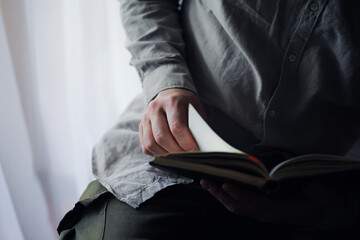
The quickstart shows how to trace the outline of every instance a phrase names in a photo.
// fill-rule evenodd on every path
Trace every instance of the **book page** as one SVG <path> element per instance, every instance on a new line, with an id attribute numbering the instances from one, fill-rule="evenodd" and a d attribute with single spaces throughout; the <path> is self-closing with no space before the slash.
<path id="1" fill-rule="evenodd" d="M 313 176 L 324 174 L 344 172 L 349 171 L 360 171 L 360 159 L 351 158 L 347 157 L 332 155 L 318 154 L 307 154 L 292 158 L 281 163 L 276 166 L 271 170 L 270 175 L 272 179 L 277 180 L 288 178 L 302 177 Z"/>
<path id="2" fill-rule="evenodd" d="M 199 147 L 199 150 L 203 152 L 233 152 L 248 155 L 243 152 L 233 147 L 227 143 L 213 131 L 210 127 L 195 109 L 191 104 L 189 104 L 188 121 L 190 130 Z"/>

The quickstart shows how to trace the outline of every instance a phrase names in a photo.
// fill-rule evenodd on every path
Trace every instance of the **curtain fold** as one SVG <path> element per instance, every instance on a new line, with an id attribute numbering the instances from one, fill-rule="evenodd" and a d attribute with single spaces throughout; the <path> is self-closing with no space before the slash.
<path id="1" fill-rule="evenodd" d="M 1 193 L 9 193 L 14 211 L 11 211 L 11 206 L 8 205 L 7 212 L 1 212 L 2 217 L 2 221 L 1 225 L 5 225 L 8 232 L 18 233 L 17 237 L 23 236 L 27 239 L 54 239 L 55 234 L 50 223 L 47 206 L 41 186 L 34 171 L 33 164 L 33 153 L 23 111 L 23 107 L 20 99 L 19 90 L 13 65 L 13 58 L 11 57 L 3 23 L 1 15 L 0 22 L 0 74 L 1 78 L 0 85 L 0 110 L 1 114 L 0 123 L 1 140 L 0 149 L 0 156 L 1 164 L 7 189 L 1 189 Z M 10 217 L 18 220 L 18 226 L 12 222 L 8 222 L 7 214 L 12 215 L 16 212 L 16 216 Z M 36 224 L 33 223 L 36 218 Z"/>
<path id="2" fill-rule="evenodd" d="M 0 159 L 6 186 L 11 200 L 21 231 L 18 235 L 28 239 L 56 239 L 55 227 L 65 213 L 72 208 L 86 186 L 93 178 L 91 170 L 91 156 L 92 148 L 104 132 L 113 125 L 124 108 L 141 89 L 136 71 L 128 65 L 130 57 L 124 47 L 124 34 L 121 27 L 118 2 L 114 0 L 65 0 L 59 1 L 37 0 L 0 0 L 1 5 L 0 18 L 0 107 L 1 114 L 0 123 Z"/>
<path id="3" fill-rule="evenodd" d="M 0 161 L 0 190 L 1 194 L 0 205 L 0 239 L 9 239 L 24 240 L 23 234 L 21 230 L 17 216 L 15 211 L 14 206 L 11 200 L 10 194 L 6 183 L 1 164 Z"/>

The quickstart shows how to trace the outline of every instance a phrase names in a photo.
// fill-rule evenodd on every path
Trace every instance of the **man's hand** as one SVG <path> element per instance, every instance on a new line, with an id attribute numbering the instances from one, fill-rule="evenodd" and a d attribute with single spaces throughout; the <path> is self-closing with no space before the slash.
<path id="1" fill-rule="evenodd" d="M 236 185 L 226 183 L 221 186 L 218 186 L 206 180 L 201 180 L 200 183 L 202 187 L 210 192 L 215 197 L 230 211 L 236 214 L 258 220 L 262 222 L 288 225 L 298 227 L 308 227 L 317 222 L 325 214 L 329 207 L 333 196 L 332 190 L 324 184 L 318 183 L 310 183 L 297 190 L 300 192 L 295 196 L 288 195 L 284 194 L 281 196 L 262 195 Z"/>
<path id="2" fill-rule="evenodd" d="M 168 89 L 159 93 L 154 100 L 150 102 L 142 119 L 139 128 L 140 144 L 144 153 L 150 155 L 163 155 L 172 152 L 197 151 L 198 147 L 188 127 L 188 106 L 190 102 L 204 118 L 205 117 L 205 113 L 197 96 L 190 91 L 183 89 Z"/>

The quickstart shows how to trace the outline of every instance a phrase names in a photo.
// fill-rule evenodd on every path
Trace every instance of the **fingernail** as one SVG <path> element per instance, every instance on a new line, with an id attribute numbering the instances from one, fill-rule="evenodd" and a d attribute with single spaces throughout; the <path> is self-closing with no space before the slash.
<path id="1" fill-rule="evenodd" d="M 222 185 L 222 189 L 225 191 L 229 191 L 229 185 L 225 183 L 225 184 Z"/>
<path id="2" fill-rule="evenodd" d="M 200 183 L 201 187 L 206 190 L 210 190 L 208 189 L 210 188 L 208 184 L 205 180 L 201 180 Z"/>

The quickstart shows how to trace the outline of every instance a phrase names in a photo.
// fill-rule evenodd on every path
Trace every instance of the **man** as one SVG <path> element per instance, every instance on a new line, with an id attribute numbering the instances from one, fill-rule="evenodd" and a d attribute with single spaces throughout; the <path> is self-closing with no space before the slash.
<path id="1" fill-rule="evenodd" d="M 126 238 L 145 238 L 149 239 L 202 237 L 255 239 L 259 238 L 294 239 L 326 236 L 354 236 L 352 230 L 359 220 L 359 203 L 360 195 L 358 186 L 340 183 L 326 184 L 321 181 L 301 186 L 292 186 L 284 193 L 276 195 L 264 195 L 227 183 L 212 183 L 205 179 L 200 182 L 203 189 L 189 179 L 150 168 L 148 162 L 153 156 L 182 151 L 197 151 L 197 146 L 187 126 L 187 106 L 192 103 L 216 132 L 232 145 L 265 160 L 265 164 L 271 166 L 292 156 L 310 153 L 346 155 L 360 137 L 360 29 L 359 4 L 355 1 L 326 0 L 304 1 L 282 1 L 188 0 L 179 5 L 178 0 L 122 0 L 121 15 L 128 38 L 127 46 L 133 56 L 131 64 L 135 66 L 142 80 L 145 101 L 140 97 L 133 102 L 118 125 L 107 133 L 94 150 L 94 173 L 98 181 L 91 184 L 74 210 L 67 215 L 59 226 L 62 238 L 97 236 L 107 239 Z"/>

